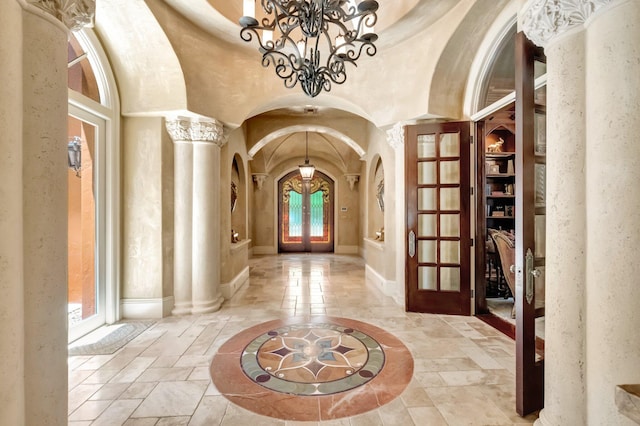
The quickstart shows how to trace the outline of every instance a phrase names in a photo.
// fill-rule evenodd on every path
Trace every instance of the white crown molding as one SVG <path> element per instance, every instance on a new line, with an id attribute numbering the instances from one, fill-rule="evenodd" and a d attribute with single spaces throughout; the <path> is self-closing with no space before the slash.
<path id="1" fill-rule="evenodd" d="M 211 119 L 184 117 L 173 117 L 166 119 L 166 128 L 173 142 L 198 142 L 213 143 L 220 147 L 227 143 L 227 138 L 224 133 L 224 126 L 217 120 Z"/>
<path id="2" fill-rule="evenodd" d="M 60 21 L 68 28 L 72 31 L 77 31 L 84 27 L 93 25 L 95 15 L 96 5 L 95 0 L 27 0 L 28 3 L 44 11 Z"/>
<path id="3" fill-rule="evenodd" d="M 556 37 L 563 34 L 572 29 L 585 24 L 599 9 L 619 0 L 529 0 L 525 5 L 521 11 L 522 21 L 522 28 L 529 39 L 539 46 L 545 47 Z"/>

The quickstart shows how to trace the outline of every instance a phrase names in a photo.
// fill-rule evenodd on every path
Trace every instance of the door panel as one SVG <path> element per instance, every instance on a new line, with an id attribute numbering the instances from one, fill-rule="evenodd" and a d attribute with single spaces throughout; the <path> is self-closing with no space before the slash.
<path id="1" fill-rule="evenodd" d="M 316 171 L 311 181 L 303 181 L 298 171 L 290 173 L 279 181 L 278 185 L 279 205 L 278 234 L 278 244 L 280 252 L 332 252 L 334 248 L 333 198 L 333 181 L 327 176 L 320 172 Z"/>
<path id="2" fill-rule="evenodd" d="M 546 88 L 535 90 L 535 79 L 537 70 L 544 69 L 544 56 L 541 50 L 533 45 L 522 32 L 516 35 L 516 152 L 516 230 L 516 293 L 515 297 L 516 315 L 516 409 L 519 415 L 525 415 L 542 408 L 544 387 L 544 352 L 540 345 L 536 347 L 536 321 L 544 311 L 544 286 L 546 203 L 545 189 L 546 185 L 546 111 L 543 103 L 546 98 Z"/>
<path id="3" fill-rule="evenodd" d="M 406 304 L 407 311 L 470 315 L 470 203 L 469 180 L 469 122 L 406 126 L 406 204 L 407 220 Z"/>

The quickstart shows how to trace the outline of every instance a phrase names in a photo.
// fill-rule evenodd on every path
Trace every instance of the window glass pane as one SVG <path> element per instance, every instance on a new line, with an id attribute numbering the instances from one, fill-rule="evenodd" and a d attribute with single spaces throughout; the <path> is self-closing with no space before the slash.
<path id="1" fill-rule="evenodd" d="M 546 114 L 536 113 L 535 116 L 534 130 L 535 136 L 535 155 L 542 155 L 546 154 Z"/>
<path id="2" fill-rule="evenodd" d="M 460 264 L 460 241 L 440 241 L 440 259 L 441 263 Z"/>
<path id="3" fill-rule="evenodd" d="M 418 237 L 433 237 L 437 236 L 437 216 L 434 214 L 418 214 Z"/>
<path id="4" fill-rule="evenodd" d="M 436 156 L 435 143 L 435 137 L 434 133 L 429 135 L 418 135 L 417 145 L 417 152 L 418 158 L 432 158 Z"/>
<path id="5" fill-rule="evenodd" d="M 442 214 L 440 217 L 441 224 L 440 235 L 444 237 L 460 237 L 460 214 Z"/>
<path id="6" fill-rule="evenodd" d="M 460 183 L 460 172 L 459 161 L 442 161 L 440 164 L 440 184 L 456 184 Z"/>
<path id="7" fill-rule="evenodd" d="M 95 252 L 96 240 L 96 211 L 95 188 L 97 183 L 95 179 L 97 170 L 96 165 L 96 126 L 73 117 L 69 116 L 68 121 L 68 199 L 68 223 L 67 227 L 68 237 L 68 289 L 69 327 L 73 326 L 97 313 L 97 301 L 96 260 Z"/>
<path id="8" fill-rule="evenodd" d="M 311 237 L 322 237 L 324 234 L 324 210 L 323 191 L 318 191 L 310 195 L 310 233 Z"/>
<path id="9" fill-rule="evenodd" d="M 437 197 L 436 199 L 437 190 L 434 188 L 418 188 L 418 210 L 437 210 Z"/>
<path id="10" fill-rule="evenodd" d="M 74 35 L 70 32 L 70 37 L 68 45 L 68 64 L 77 59 L 75 63 L 68 68 L 68 87 L 73 90 L 82 94 L 97 102 L 100 102 L 100 94 L 95 74 L 87 56 L 81 57 L 85 52 Z"/>
<path id="11" fill-rule="evenodd" d="M 437 241 L 425 241 L 423 240 L 418 242 L 418 259 L 419 263 L 436 263 L 437 259 L 436 252 Z"/>
<path id="12" fill-rule="evenodd" d="M 436 267 L 418 267 L 418 288 L 421 290 L 437 290 L 437 272 Z"/>
<path id="13" fill-rule="evenodd" d="M 441 291 L 449 291 L 460 292 L 460 268 L 442 267 L 440 270 L 441 275 L 441 279 L 440 286 Z"/>
<path id="14" fill-rule="evenodd" d="M 534 95 L 534 100 L 535 104 L 540 105 L 546 105 L 546 85 L 543 86 L 535 90 Z"/>
<path id="15" fill-rule="evenodd" d="M 422 162 L 418 164 L 418 184 L 423 185 L 432 185 L 437 183 L 436 176 L 436 162 Z"/>
<path id="16" fill-rule="evenodd" d="M 545 194 L 546 188 L 546 166 L 543 164 L 535 164 L 535 203 L 536 207 L 544 207 L 546 202 L 546 198 Z"/>
<path id="17" fill-rule="evenodd" d="M 546 243 L 546 215 L 536 215 L 534 221 L 534 227 L 535 249 L 535 257 L 540 258 L 545 257 Z"/>
<path id="18" fill-rule="evenodd" d="M 460 192 L 459 188 L 440 188 L 440 210 L 460 210 Z"/>
<path id="19" fill-rule="evenodd" d="M 460 153 L 459 146 L 459 133 L 447 133 L 440 135 L 440 157 L 458 157 Z"/>
<path id="20" fill-rule="evenodd" d="M 288 235 L 291 237 L 302 237 L 302 195 L 292 190 L 289 193 L 289 230 Z"/>

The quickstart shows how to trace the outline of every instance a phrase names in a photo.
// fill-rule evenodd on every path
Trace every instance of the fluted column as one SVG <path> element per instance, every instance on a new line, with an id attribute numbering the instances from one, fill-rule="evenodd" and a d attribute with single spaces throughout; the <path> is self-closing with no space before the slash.
<path id="1" fill-rule="evenodd" d="M 640 291 L 634 279 L 640 272 L 640 267 L 635 257 L 640 250 L 640 171 L 640 146 L 636 142 L 640 129 L 640 50 L 637 42 L 640 38 L 640 3 L 632 0 L 538 0 L 529 2 L 522 12 L 523 29 L 529 38 L 544 48 L 547 56 L 547 224 L 545 354 L 545 406 L 537 423 L 544 426 L 574 424 L 628 424 L 628 420 L 617 412 L 614 400 L 615 384 L 640 383 L 640 344 L 638 304 Z"/>
<path id="2" fill-rule="evenodd" d="M 173 315 L 191 314 L 192 304 L 192 237 L 193 195 L 193 144 L 188 130 L 189 121 L 178 118 L 174 118 L 166 120 L 166 128 L 174 143 L 174 281 L 174 307 L 172 311 Z"/>
<path id="3" fill-rule="evenodd" d="M 192 267 L 193 273 L 192 313 L 205 313 L 217 311 L 224 300 L 220 290 L 220 151 L 225 142 L 222 125 L 215 120 L 207 121 L 202 120 L 191 124 L 198 127 L 198 135 L 194 141 L 193 156 L 193 259 Z"/>
<path id="4" fill-rule="evenodd" d="M 175 192 L 174 233 L 174 294 L 175 304 L 172 314 L 205 313 L 218 310 L 223 300 L 220 290 L 220 209 L 219 201 L 220 185 L 220 150 L 226 141 L 224 135 L 222 124 L 214 119 L 180 117 L 167 119 L 166 127 L 174 143 Z"/>

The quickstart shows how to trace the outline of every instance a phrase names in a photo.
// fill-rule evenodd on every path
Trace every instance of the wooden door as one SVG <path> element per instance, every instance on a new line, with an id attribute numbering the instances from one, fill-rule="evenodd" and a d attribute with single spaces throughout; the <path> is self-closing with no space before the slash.
<path id="1" fill-rule="evenodd" d="M 418 125 L 406 127 L 405 162 L 406 172 L 406 213 L 407 217 L 406 242 L 406 307 L 407 311 L 466 315 L 470 315 L 470 190 L 469 159 L 470 151 L 469 122 Z"/>
<path id="2" fill-rule="evenodd" d="M 544 54 L 521 32 L 516 35 L 516 152 L 516 230 L 516 293 L 515 297 L 516 315 L 516 408 L 519 415 L 525 415 L 542 408 L 544 387 L 544 358 L 543 345 L 536 350 L 536 319 L 544 313 L 545 220 L 546 144 L 545 118 L 546 85 L 536 90 L 535 81 L 536 77 L 544 68 Z"/>
<path id="3" fill-rule="evenodd" d="M 316 171 L 312 180 L 304 181 L 297 170 L 290 173 L 279 181 L 278 187 L 279 207 L 278 234 L 279 252 L 330 252 L 334 250 L 333 192 L 334 185 L 332 179 L 320 172 Z"/>

